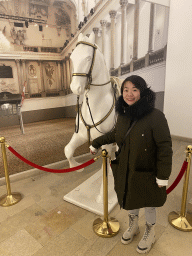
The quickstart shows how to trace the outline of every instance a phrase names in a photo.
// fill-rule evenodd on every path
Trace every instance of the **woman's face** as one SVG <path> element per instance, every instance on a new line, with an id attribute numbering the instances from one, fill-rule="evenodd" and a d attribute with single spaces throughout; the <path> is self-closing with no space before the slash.
<path id="1" fill-rule="evenodd" d="M 123 92 L 123 98 L 125 102 L 129 105 L 133 105 L 134 103 L 140 99 L 140 90 L 136 88 L 134 84 L 132 82 L 128 81 L 126 83 L 125 81 Z"/>

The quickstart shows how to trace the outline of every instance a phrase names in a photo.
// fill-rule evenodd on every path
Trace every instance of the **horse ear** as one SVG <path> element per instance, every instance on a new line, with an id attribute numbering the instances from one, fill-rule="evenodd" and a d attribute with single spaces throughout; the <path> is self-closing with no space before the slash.
<path id="1" fill-rule="evenodd" d="M 81 32 L 78 37 L 78 42 L 81 41 L 83 41 L 83 34 Z"/>
<path id="2" fill-rule="evenodd" d="M 89 37 L 89 42 L 93 44 L 95 43 L 95 36 L 94 32 L 91 32 L 91 33 Z"/>

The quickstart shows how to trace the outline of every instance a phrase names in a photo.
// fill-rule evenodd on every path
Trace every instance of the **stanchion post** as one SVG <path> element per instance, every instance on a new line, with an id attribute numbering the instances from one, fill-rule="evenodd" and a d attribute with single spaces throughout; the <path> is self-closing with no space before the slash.
<path id="1" fill-rule="evenodd" d="M 119 231 L 120 226 L 118 221 L 114 218 L 113 217 L 109 218 L 108 215 L 108 177 L 107 164 L 107 160 L 108 154 L 106 150 L 102 150 L 103 164 L 103 190 L 104 216 L 104 220 L 103 220 L 100 218 L 96 219 L 93 224 L 93 229 L 95 233 L 99 236 L 109 238 L 115 236 Z"/>
<path id="2" fill-rule="evenodd" d="M 8 171 L 7 160 L 5 144 L 5 139 L 4 137 L 0 137 L 0 141 L 2 152 L 3 161 L 5 174 L 5 177 L 7 189 L 7 195 L 2 195 L 4 196 L 0 197 L 0 206 L 4 206 L 5 207 L 13 205 L 17 203 L 21 200 L 22 197 L 20 193 L 11 193 L 10 181 Z"/>
<path id="3" fill-rule="evenodd" d="M 190 145 L 188 145 L 186 149 L 187 149 L 186 157 L 186 161 L 188 162 L 187 170 L 185 174 L 185 178 L 183 186 L 182 200 L 181 205 L 181 211 L 180 213 L 174 212 L 174 211 L 169 214 L 168 219 L 170 224 L 177 229 L 181 230 L 182 231 L 192 231 L 192 215 L 188 213 L 186 213 L 186 209 L 187 197 L 189 180 L 190 168 L 191 162 L 192 146 Z"/>

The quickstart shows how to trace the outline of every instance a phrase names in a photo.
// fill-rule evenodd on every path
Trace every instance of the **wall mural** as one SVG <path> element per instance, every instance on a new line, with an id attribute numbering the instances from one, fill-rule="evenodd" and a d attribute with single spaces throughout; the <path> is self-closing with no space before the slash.
<path id="1" fill-rule="evenodd" d="M 13 27 L 10 32 L 11 36 L 14 41 L 13 43 L 16 44 L 23 45 L 24 43 L 25 38 L 26 30 L 18 30 L 18 31 L 14 28 L 16 27 Z"/>
<path id="2" fill-rule="evenodd" d="M 29 77 L 30 76 L 32 77 L 36 76 L 37 72 L 36 73 L 36 69 L 34 65 L 29 65 L 28 70 Z"/>
<path id="3" fill-rule="evenodd" d="M 10 83 L 3 80 L 1 81 L 0 82 L 0 93 L 3 92 L 9 92 L 14 94 L 19 93 L 18 89 L 16 88 L 16 84 L 14 83 Z"/>
<path id="4" fill-rule="evenodd" d="M 27 80 L 27 84 L 29 91 L 30 95 L 39 94 L 42 90 L 41 80 L 40 65 L 39 66 L 37 62 L 27 62 L 26 64 Z"/>
<path id="5" fill-rule="evenodd" d="M 75 31 L 76 21 L 76 9 L 75 5 L 72 0 L 30 0 L 22 1 L 22 5 L 20 0 L 4 1 L 0 1 L 0 13 L 4 14 L 21 16 L 30 18 L 41 19 L 45 21 L 49 26 L 47 30 L 51 32 L 46 34 L 46 29 L 45 32 L 45 39 L 50 39 L 51 35 L 56 33 L 54 30 L 58 30 L 57 31 L 58 38 L 61 34 L 61 38 L 57 41 L 55 37 L 52 41 L 50 40 L 48 47 L 59 47 L 63 46 L 63 42 L 71 36 L 71 31 Z M 15 45 L 23 45 L 30 46 L 35 44 L 34 40 L 33 33 L 29 33 L 33 28 L 34 23 L 29 22 L 29 30 L 25 25 L 23 21 L 23 27 L 14 26 L 14 21 L 5 19 L 1 23 L 0 30 L 1 28 L 3 35 L 7 38 L 11 45 L 14 50 L 22 50 L 22 47 L 15 47 Z M 36 46 L 43 46 L 42 39 L 44 39 L 44 34 L 39 33 L 36 40 L 37 44 Z M 34 27 L 34 32 L 36 29 Z M 43 23 L 43 27 L 45 26 Z"/>
<path id="6" fill-rule="evenodd" d="M 57 26 L 62 27 L 66 30 L 67 34 L 67 36 L 70 36 L 71 32 L 71 21 L 70 17 L 66 11 L 65 8 L 66 10 L 65 5 L 65 3 L 61 2 L 54 2 L 53 6 L 56 8 L 55 17 L 55 21 Z"/>
<path id="7" fill-rule="evenodd" d="M 43 64 L 46 66 L 44 66 L 45 70 L 44 82 L 46 86 L 46 90 L 49 91 L 55 90 L 57 89 L 55 76 L 55 72 L 54 72 L 56 68 L 55 67 L 55 66 L 47 62 L 48 63 Z"/>
<path id="8" fill-rule="evenodd" d="M 37 0 L 35 1 L 29 1 L 29 15 L 34 17 L 35 16 L 37 18 L 43 18 L 43 20 L 46 16 L 48 19 L 48 6 L 50 5 L 50 1 L 48 0 L 43 0 L 45 1 L 41 0 Z"/>

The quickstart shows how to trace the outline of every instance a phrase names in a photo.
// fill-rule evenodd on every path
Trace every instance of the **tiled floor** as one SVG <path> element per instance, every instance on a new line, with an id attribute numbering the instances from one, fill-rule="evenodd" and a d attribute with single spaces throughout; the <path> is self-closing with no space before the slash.
<path id="1" fill-rule="evenodd" d="M 136 247 L 143 234 L 145 226 L 145 220 L 143 208 L 141 211 L 139 221 L 141 232 L 133 241 L 130 245 L 125 245 L 121 244 L 120 239 L 128 224 L 127 212 L 116 206 L 110 214 L 118 220 L 120 224 L 120 231 L 114 238 L 102 238 L 96 235 L 92 229 L 93 221 L 97 218 L 96 214 L 87 211 L 69 203 L 63 200 L 63 196 L 69 192 L 98 171 L 101 165 L 101 161 L 98 161 L 81 172 L 74 172 L 62 174 L 43 173 L 39 175 L 16 181 L 11 183 L 11 188 L 13 192 L 22 192 L 23 198 L 18 204 L 8 207 L 0 207 L 0 256 L 86 256 L 129 256 L 139 255 L 136 251 Z M 172 227 L 168 222 L 168 214 L 172 211 L 180 210 L 181 198 L 183 182 L 181 182 L 174 191 L 169 194 L 166 204 L 157 210 L 156 238 L 156 242 L 148 255 L 155 256 L 188 256 L 192 255 L 192 232 L 182 232 Z M 174 155 L 173 160 L 173 171 L 170 179 L 169 186 L 174 181 L 180 169 L 185 158 L 184 150 L 189 143 L 175 140 L 174 139 L 173 144 Z M 85 162 L 92 157 L 85 155 L 79 158 L 79 162 Z M 0 186 L 0 195 L 6 194 L 6 185 Z M 191 192 L 189 192 L 189 198 L 191 198 Z"/>

